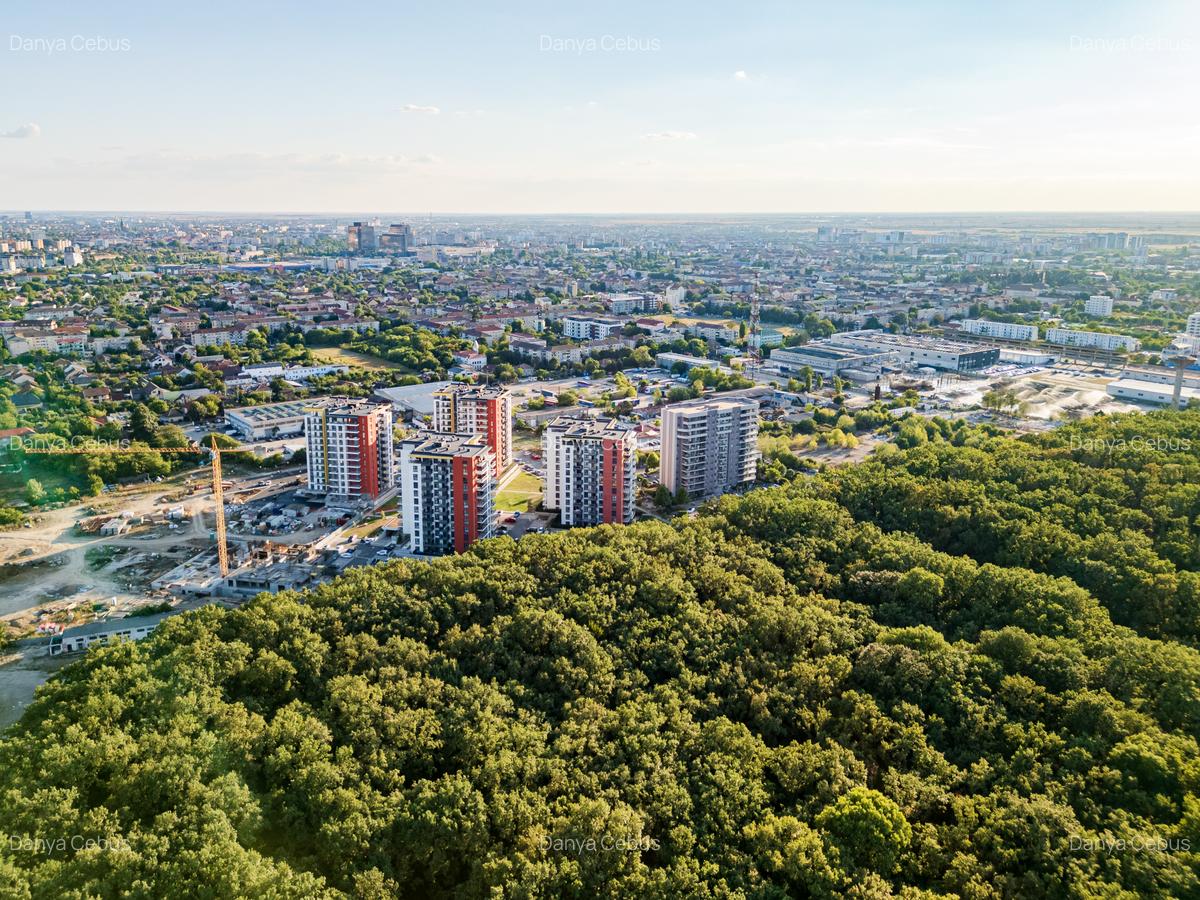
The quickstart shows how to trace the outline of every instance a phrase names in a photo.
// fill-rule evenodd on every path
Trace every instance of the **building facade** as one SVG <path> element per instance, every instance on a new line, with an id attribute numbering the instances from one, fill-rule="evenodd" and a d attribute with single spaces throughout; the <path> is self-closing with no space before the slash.
<path id="1" fill-rule="evenodd" d="M 616 315 L 643 312 L 656 312 L 662 307 L 662 300 L 659 296 L 649 293 L 634 294 L 630 293 L 613 295 L 606 298 L 605 302 L 609 311 Z"/>
<path id="2" fill-rule="evenodd" d="M 633 431 L 618 428 L 616 422 L 572 417 L 559 417 L 544 428 L 542 439 L 546 476 L 543 508 L 559 511 L 563 526 L 586 526 L 610 523 L 628 523 L 633 521 L 636 495 L 636 436 Z"/>
<path id="3" fill-rule="evenodd" d="M 1048 343 L 1079 347 L 1096 348 L 1113 351 L 1118 350 L 1124 350 L 1135 353 L 1140 347 L 1140 340 L 1124 335 L 1085 331 L 1062 328 L 1052 328 L 1047 331 L 1046 339 Z"/>
<path id="4" fill-rule="evenodd" d="M 1037 325 L 1032 325 L 977 319 L 964 319 L 960 324 L 962 332 L 1001 339 L 1025 341 L 1035 341 L 1039 339 L 1039 331 Z"/>
<path id="5" fill-rule="evenodd" d="M 348 247 L 351 252 L 372 252 L 379 250 L 379 222 L 366 222 L 356 221 L 347 227 Z"/>
<path id="6" fill-rule="evenodd" d="M 499 477 L 513 464 L 512 435 L 512 395 L 507 389 L 496 387 L 478 387 L 454 383 L 434 393 L 433 429 L 438 432 L 483 435 L 494 457 L 494 474 Z"/>
<path id="7" fill-rule="evenodd" d="M 759 406 L 757 401 L 749 398 L 707 400 L 671 405 L 664 409 L 662 415 L 660 466 L 660 480 L 674 495 L 684 489 L 690 498 L 718 495 L 756 478 L 758 453 Z"/>
<path id="8" fill-rule="evenodd" d="M 249 441 L 267 440 L 298 435 L 304 431 L 306 418 L 318 403 L 317 401 L 288 401 L 225 410 L 225 422 L 242 440 Z"/>
<path id="9" fill-rule="evenodd" d="M 918 335 L 898 335 L 876 330 L 862 330 L 837 334 L 834 339 L 840 344 L 867 351 L 894 353 L 901 363 L 917 367 L 926 367 L 955 372 L 976 371 L 999 363 L 999 347 L 992 348 L 982 347 L 976 344 Z"/>
<path id="10" fill-rule="evenodd" d="M 413 551 L 418 554 L 433 555 L 462 552 L 475 542 L 496 535 L 495 499 L 497 487 L 493 455 L 482 435 L 426 434 L 400 442 L 400 476 L 403 531 L 411 536 Z"/>
<path id="11" fill-rule="evenodd" d="M 769 358 L 772 364 L 785 373 L 796 374 L 807 368 L 825 378 L 843 375 L 851 370 L 878 375 L 885 366 L 898 364 L 898 356 L 890 351 L 865 351 L 846 346 L 840 346 L 835 341 L 819 340 L 802 345 L 772 350 Z"/>
<path id="12" fill-rule="evenodd" d="M 565 316 L 562 320 L 563 333 L 565 337 L 577 340 L 595 340 L 604 338 L 619 332 L 624 328 L 625 322 L 619 319 L 591 316 Z"/>
<path id="13" fill-rule="evenodd" d="M 144 617 L 127 617 L 119 619 L 100 620 L 73 628 L 67 629 L 60 634 L 51 636 L 49 644 L 49 655 L 87 651 L 93 645 L 105 645 L 123 640 L 140 640 L 150 635 L 160 623 L 172 614 L 168 612 Z"/>
<path id="14" fill-rule="evenodd" d="M 309 489 L 338 497 L 358 499 L 376 498 L 395 486 L 395 466 L 393 442 L 393 418 L 391 405 L 357 401 L 345 401 L 312 409 L 305 415 L 305 429 Z"/>

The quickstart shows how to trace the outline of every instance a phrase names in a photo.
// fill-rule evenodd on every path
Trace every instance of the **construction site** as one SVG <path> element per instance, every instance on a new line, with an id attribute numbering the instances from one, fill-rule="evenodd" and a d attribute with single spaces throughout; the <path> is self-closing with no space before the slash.
<path id="1" fill-rule="evenodd" d="M 213 444 L 208 465 L 155 482 L 116 488 L 84 503 L 41 512 L 24 528 L 0 533 L 0 624 L 12 638 L 54 634 L 81 624 L 138 613 L 143 607 L 173 608 L 211 602 L 238 603 L 262 591 L 305 587 L 348 568 L 402 554 L 398 519 L 369 500 L 340 502 L 309 492 L 299 466 L 226 478 L 221 457 L 244 447 L 218 448 Z M 200 447 L 188 447 L 166 452 L 199 453 Z M 72 450 L 25 450 L 29 453 L 68 453 Z"/>

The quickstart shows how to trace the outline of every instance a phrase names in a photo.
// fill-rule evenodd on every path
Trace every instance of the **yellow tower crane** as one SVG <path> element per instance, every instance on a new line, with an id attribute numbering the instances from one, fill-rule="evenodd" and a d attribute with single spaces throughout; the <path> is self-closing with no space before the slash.
<path id="1" fill-rule="evenodd" d="M 221 450 L 217 445 L 216 434 L 211 436 L 213 492 L 215 511 L 215 535 L 220 573 L 223 578 L 227 576 L 229 572 L 228 552 L 226 541 L 226 526 L 224 510 L 221 458 Z"/>

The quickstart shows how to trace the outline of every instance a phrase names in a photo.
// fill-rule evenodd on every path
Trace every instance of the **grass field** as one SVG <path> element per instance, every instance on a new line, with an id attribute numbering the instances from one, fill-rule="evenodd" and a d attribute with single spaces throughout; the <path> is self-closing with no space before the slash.
<path id="1" fill-rule="evenodd" d="M 496 500 L 496 508 L 503 511 L 512 511 L 527 512 L 533 510 L 542 496 L 542 481 L 536 477 L 525 472 L 521 472 L 508 482 L 502 490 L 498 492 Z"/>
<path id="2" fill-rule="evenodd" d="M 361 539 L 366 539 L 388 524 L 397 525 L 398 521 L 396 517 L 380 516 L 346 529 L 345 534 L 355 536 Z"/>
<path id="3" fill-rule="evenodd" d="M 515 451 L 528 450 L 537 453 L 541 451 L 541 438 L 535 431 L 522 428 L 514 428 L 513 433 L 513 446 Z"/>
<path id="4" fill-rule="evenodd" d="M 337 365 L 345 365 L 370 371 L 401 370 L 407 371 L 405 367 L 376 356 L 336 347 L 316 348 L 312 350 L 312 354 L 319 362 Z"/>

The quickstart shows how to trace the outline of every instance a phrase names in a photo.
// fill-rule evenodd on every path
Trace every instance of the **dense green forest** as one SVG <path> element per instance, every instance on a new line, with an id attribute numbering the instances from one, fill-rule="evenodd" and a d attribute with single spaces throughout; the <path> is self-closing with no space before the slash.
<path id="1" fill-rule="evenodd" d="M 148 641 L 97 650 L 50 682 L 0 747 L 0 895 L 18 897 L 936 897 L 1200 897 L 1200 663 L 1196 579 L 1200 505 L 1200 411 L 1100 419 L 1020 440 L 944 424 L 859 466 L 711 503 L 696 518 L 489 541 L 454 559 L 363 568 L 310 593 L 265 596 L 231 613 L 213 607 L 171 619 Z"/>

